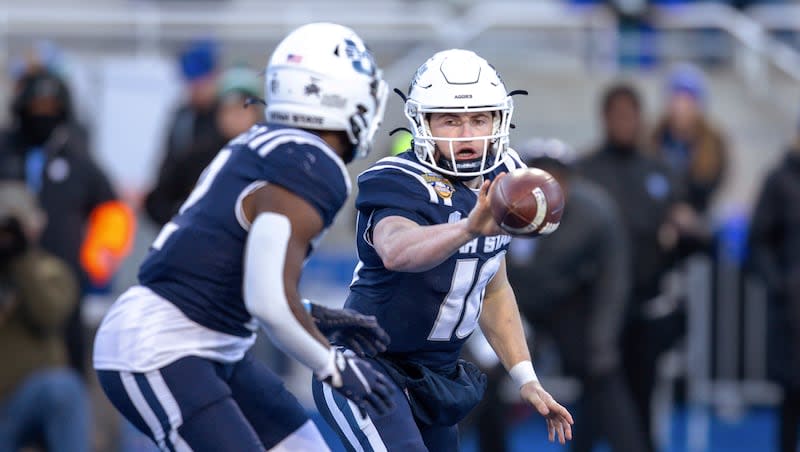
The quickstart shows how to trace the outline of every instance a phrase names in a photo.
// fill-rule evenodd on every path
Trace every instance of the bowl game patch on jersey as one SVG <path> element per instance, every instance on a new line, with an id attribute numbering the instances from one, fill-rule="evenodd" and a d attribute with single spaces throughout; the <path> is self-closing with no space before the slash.
<path id="1" fill-rule="evenodd" d="M 451 181 L 441 175 L 433 173 L 422 174 L 423 179 L 427 182 L 442 199 L 450 199 L 454 193 L 455 189 Z"/>

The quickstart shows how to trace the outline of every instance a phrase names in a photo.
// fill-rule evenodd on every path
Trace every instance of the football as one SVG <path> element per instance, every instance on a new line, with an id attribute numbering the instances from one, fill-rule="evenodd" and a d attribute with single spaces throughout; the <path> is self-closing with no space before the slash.
<path id="1" fill-rule="evenodd" d="M 500 227 L 512 235 L 533 237 L 551 233 L 557 229 L 563 212 L 564 204 L 564 196 L 560 185 L 554 177 L 546 171 L 535 168 L 520 168 L 510 172 L 496 183 L 492 184 L 489 194 L 491 210 L 494 218 Z"/>

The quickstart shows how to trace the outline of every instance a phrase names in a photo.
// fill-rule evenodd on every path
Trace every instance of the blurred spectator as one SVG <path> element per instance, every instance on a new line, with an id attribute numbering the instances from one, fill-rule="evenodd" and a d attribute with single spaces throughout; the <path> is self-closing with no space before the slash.
<path id="1" fill-rule="evenodd" d="M 660 36 L 651 23 L 650 16 L 651 7 L 654 2 L 650 0 L 570 0 L 573 5 L 604 5 L 612 11 L 617 17 L 618 43 L 618 63 L 624 67 L 641 67 L 645 68 L 654 66 L 657 62 L 659 51 L 659 42 Z"/>
<path id="2" fill-rule="evenodd" d="M 194 140 L 187 149 L 178 152 L 165 162 L 159 173 L 159 177 L 153 190 L 147 195 L 146 210 L 151 219 L 160 225 L 165 224 L 178 210 L 183 201 L 188 197 L 201 173 L 219 151 L 232 139 L 248 129 L 263 118 L 263 109 L 256 105 L 246 106 L 248 98 L 260 97 L 260 78 L 256 72 L 244 67 L 234 67 L 224 72 L 218 83 L 218 95 L 214 108 L 214 125 L 203 130 L 198 130 Z"/>
<path id="3" fill-rule="evenodd" d="M 657 156 L 665 160 L 687 189 L 687 203 L 700 215 L 706 214 L 712 197 L 721 184 L 728 163 L 728 151 L 725 140 L 719 130 L 710 122 L 704 111 L 708 95 L 704 74 L 695 66 L 681 65 L 670 74 L 666 89 L 666 111 L 654 130 L 652 149 Z"/>
<path id="4" fill-rule="evenodd" d="M 780 409 L 779 443 L 781 452 L 796 452 L 798 436 L 797 430 L 800 419 L 800 214 L 797 207 L 800 203 L 800 132 L 794 144 L 779 165 L 769 173 L 765 181 L 752 216 L 750 238 L 751 258 L 755 268 L 767 284 L 769 296 L 769 334 L 768 361 L 771 376 L 776 379 L 783 388 L 784 394 Z"/>
<path id="5" fill-rule="evenodd" d="M 179 57 L 181 72 L 186 83 L 188 99 L 174 113 L 167 128 L 167 136 L 158 178 L 161 182 L 165 177 L 164 172 L 174 168 L 177 160 L 185 159 L 187 153 L 191 153 L 194 145 L 204 138 L 204 134 L 217 132 L 216 108 L 218 95 L 218 51 L 216 42 L 209 40 L 198 40 L 189 44 Z M 155 223 L 162 225 L 168 221 L 174 211 L 160 204 L 158 199 L 152 200 L 149 195 L 145 202 L 146 212 Z"/>
<path id="6" fill-rule="evenodd" d="M 413 135 L 406 131 L 401 131 L 396 134 L 392 141 L 391 155 L 395 156 L 408 150 L 412 148 L 413 140 Z"/>
<path id="7" fill-rule="evenodd" d="M 675 343 L 685 330 L 684 319 L 681 312 L 670 311 L 667 315 L 655 317 L 648 309 L 648 303 L 659 295 L 661 279 L 672 265 L 672 253 L 680 237 L 680 229 L 670 218 L 682 196 L 669 168 L 659 160 L 644 154 L 640 144 L 643 137 L 643 122 L 640 96 L 634 87 L 626 84 L 618 84 L 609 88 L 604 94 L 601 105 L 605 135 L 603 143 L 592 153 L 577 163 L 580 173 L 606 190 L 615 201 L 631 245 L 632 268 L 630 297 L 622 339 L 623 351 L 623 364 L 643 426 L 647 431 L 651 444 L 651 396 L 655 385 L 657 360 L 661 354 Z"/>
<path id="8" fill-rule="evenodd" d="M 574 439 L 572 451 L 591 452 L 595 443 L 605 439 L 613 451 L 622 452 L 645 451 L 647 442 L 642 424 L 644 419 L 638 415 L 627 383 L 623 375 L 619 339 L 629 297 L 631 274 L 629 245 L 622 217 L 610 196 L 600 188 L 585 181 L 574 172 L 575 152 L 561 141 L 537 139 L 524 144 L 519 150 L 521 156 L 529 166 L 540 168 L 552 174 L 558 181 L 565 193 L 565 210 L 558 230 L 551 235 L 530 240 L 516 238 L 511 244 L 508 262 L 508 275 L 518 297 L 521 312 L 538 334 L 543 333 L 555 340 L 561 356 L 565 374 L 580 379 L 582 390 L 577 412 L 576 424 L 581 426 Z M 617 419 L 625 419 L 626 428 L 619 428 Z M 613 407 L 614 416 L 607 416 L 609 407 Z"/>
<path id="9" fill-rule="evenodd" d="M 24 75 L 19 82 L 19 90 L 12 103 L 13 126 L 0 135 L 0 180 L 23 180 L 35 195 L 50 220 L 44 230 L 40 242 L 43 249 L 65 261 L 81 279 L 83 289 L 106 286 L 122 258 L 127 254 L 133 234 L 134 221 L 130 210 L 116 198 L 108 179 L 89 154 L 86 134 L 74 124 L 70 92 L 62 80 L 54 74 L 44 71 Z M 80 303 L 71 312 L 66 332 L 70 363 L 82 372 L 85 367 L 85 350 Z"/>
<path id="10" fill-rule="evenodd" d="M 0 182 L 0 360 L 3 364 L 0 368 L 0 451 L 15 451 L 31 443 L 44 445 L 47 451 L 81 452 L 89 450 L 89 428 L 88 395 L 79 375 L 68 367 L 63 333 L 68 317 L 78 303 L 78 284 L 72 272 L 62 261 L 40 249 L 37 242 L 45 222 L 45 216 L 24 184 L 17 182 Z"/>
<path id="11" fill-rule="evenodd" d="M 262 82 L 257 72 L 244 66 L 236 66 L 225 71 L 222 75 L 218 84 L 217 112 L 215 117 L 216 123 L 222 137 L 227 141 L 246 131 L 263 118 L 263 109 L 256 106 L 250 107 L 247 103 L 248 99 L 253 98 L 260 99 Z"/>
<path id="12" fill-rule="evenodd" d="M 9 63 L 9 71 L 10 79 L 15 82 L 15 93 L 19 86 L 16 84 L 26 76 L 43 72 L 49 72 L 54 74 L 63 75 L 64 58 L 60 48 L 52 42 L 47 40 L 38 40 L 21 55 L 11 59 Z"/>

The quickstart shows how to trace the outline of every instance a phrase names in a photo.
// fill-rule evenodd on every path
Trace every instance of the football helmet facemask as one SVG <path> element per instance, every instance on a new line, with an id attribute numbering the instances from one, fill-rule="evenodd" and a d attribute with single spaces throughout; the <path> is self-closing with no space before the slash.
<path id="1" fill-rule="evenodd" d="M 413 132 L 413 148 L 420 162 L 436 171 L 458 179 L 469 179 L 488 173 L 500 165 L 509 144 L 509 133 L 514 102 L 507 93 L 505 86 L 496 70 L 485 60 L 473 52 L 459 49 L 452 49 L 437 53 L 419 67 L 410 85 L 404 111 Z M 491 135 L 458 138 L 433 137 L 428 119 L 431 113 L 470 113 L 474 112 L 491 112 L 493 122 Z M 467 160 L 457 160 L 452 150 L 454 142 L 484 140 L 484 149 L 479 158 Z M 436 141 L 451 146 L 450 159 L 436 154 Z"/>
<path id="2" fill-rule="evenodd" d="M 375 63 L 371 53 L 358 35 L 349 28 L 331 23 L 315 23 L 302 26 L 291 33 L 277 46 L 267 65 L 264 91 L 267 105 L 265 110 L 267 121 L 307 129 L 345 131 L 353 147 L 352 158 L 362 158 L 370 152 L 373 138 L 383 119 L 388 89 L 381 72 Z"/>

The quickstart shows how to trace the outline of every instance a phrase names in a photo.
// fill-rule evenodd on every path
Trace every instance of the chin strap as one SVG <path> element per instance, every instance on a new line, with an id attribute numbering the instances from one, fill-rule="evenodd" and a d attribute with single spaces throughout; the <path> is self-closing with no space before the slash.
<path id="1" fill-rule="evenodd" d="M 436 161 L 438 166 L 446 170 L 459 173 L 468 172 L 475 172 L 480 170 L 483 159 L 481 156 L 473 159 L 457 161 L 455 168 L 454 168 L 451 160 L 444 158 L 440 158 Z M 476 177 L 473 175 L 471 176 L 450 176 L 451 179 L 458 180 L 468 180 Z M 494 161 L 494 153 L 487 153 L 486 158 L 486 162 Z"/>

